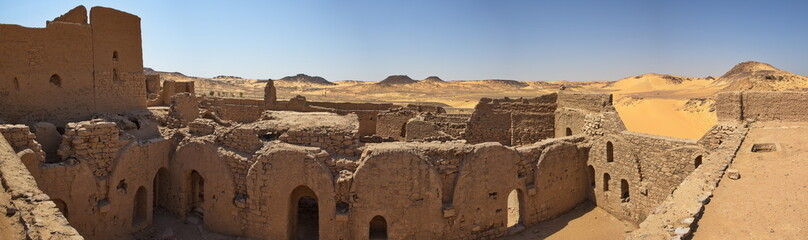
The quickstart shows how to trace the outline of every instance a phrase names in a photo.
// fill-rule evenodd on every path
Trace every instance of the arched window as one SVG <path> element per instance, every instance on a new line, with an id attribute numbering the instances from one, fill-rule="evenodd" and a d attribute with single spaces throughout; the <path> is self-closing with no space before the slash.
<path id="1" fill-rule="evenodd" d="M 702 156 L 700 155 L 696 157 L 694 161 L 694 168 L 698 168 L 702 163 Z"/>
<path id="2" fill-rule="evenodd" d="M 14 78 L 13 79 L 13 83 L 15 90 L 19 90 L 20 88 L 19 81 L 16 77 Z"/>
<path id="3" fill-rule="evenodd" d="M 595 171 L 593 167 L 593 166 L 590 165 L 588 168 L 589 176 L 589 178 L 591 182 L 591 185 L 594 189 L 596 182 L 595 175 Z"/>
<path id="4" fill-rule="evenodd" d="M 566 135 L 564 136 L 572 136 L 573 134 L 572 130 L 570 129 L 572 128 L 566 128 Z"/>
<path id="5" fill-rule="evenodd" d="M 629 191 L 629 186 L 627 180 L 623 179 L 621 179 L 621 201 L 623 202 L 627 202 L 630 200 L 629 197 L 630 196 Z"/>
<path id="6" fill-rule="evenodd" d="M 369 239 L 386 239 L 388 238 L 387 233 L 387 224 L 385 219 L 381 216 L 377 216 L 373 217 L 369 224 Z"/>
<path id="7" fill-rule="evenodd" d="M 609 140 L 606 145 L 606 148 L 607 162 L 613 162 L 614 160 L 614 152 L 613 145 Z"/>
<path id="8" fill-rule="evenodd" d="M 50 78 L 50 83 L 58 87 L 61 87 L 61 79 L 59 75 L 57 74 L 53 74 Z"/>
<path id="9" fill-rule="evenodd" d="M 113 53 L 112 57 L 113 61 L 118 61 L 118 53 L 117 51 L 113 51 Z"/>
<path id="10" fill-rule="evenodd" d="M 608 173 L 604 173 L 603 178 L 603 191 L 609 191 L 609 183 L 610 179 L 611 179 L 609 174 Z"/>

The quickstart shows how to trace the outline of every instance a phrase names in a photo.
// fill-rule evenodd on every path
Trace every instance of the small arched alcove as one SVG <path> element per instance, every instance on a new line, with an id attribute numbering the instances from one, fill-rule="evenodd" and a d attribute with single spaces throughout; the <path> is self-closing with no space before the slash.
<path id="1" fill-rule="evenodd" d="M 147 217 L 148 202 L 147 197 L 147 193 L 145 187 L 141 186 L 138 189 L 135 195 L 134 202 L 133 206 L 132 225 L 137 225 L 142 223 L 146 221 Z"/>
<path id="2" fill-rule="evenodd" d="M 603 191 L 609 191 L 609 183 L 611 178 L 609 174 L 608 173 L 604 173 L 603 178 Z"/>
<path id="3" fill-rule="evenodd" d="M 294 189 L 290 194 L 289 213 L 289 239 L 319 239 L 319 212 L 318 199 L 316 195 L 309 187 L 301 185 Z"/>
<path id="4" fill-rule="evenodd" d="M 606 147 L 606 152 L 607 162 L 613 162 L 614 160 L 614 148 L 612 142 L 608 141 L 607 140 Z"/>
<path id="5" fill-rule="evenodd" d="M 376 215 L 378 216 L 373 217 L 369 224 L 369 239 L 374 240 L 378 240 L 387 239 L 388 237 L 387 227 L 387 223 L 384 217 L 380 216 Z"/>
<path id="6" fill-rule="evenodd" d="M 119 58 L 118 56 L 118 52 L 117 51 L 113 51 L 113 53 L 112 58 L 113 62 L 117 62 Z"/>
<path id="7" fill-rule="evenodd" d="M 697 156 L 694 160 L 694 168 L 698 168 L 702 163 L 703 158 L 702 155 Z"/>
<path id="8" fill-rule="evenodd" d="M 57 74 L 53 74 L 50 78 L 49 82 L 53 85 L 57 87 L 61 87 L 62 86 L 61 77 Z"/>
<path id="9" fill-rule="evenodd" d="M 588 171 L 590 183 L 593 188 L 594 188 L 596 184 L 595 171 L 593 166 L 589 165 L 588 167 Z"/>
<path id="10" fill-rule="evenodd" d="M 566 128 L 565 132 L 565 136 L 572 136 L 573 134 L 572 129 L 570 128 Z"/>

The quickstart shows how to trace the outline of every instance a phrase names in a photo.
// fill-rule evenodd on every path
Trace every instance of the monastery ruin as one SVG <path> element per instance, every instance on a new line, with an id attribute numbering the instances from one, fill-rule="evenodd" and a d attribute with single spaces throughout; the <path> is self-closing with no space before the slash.
<path id="1" fill-rule="evenodd" d="M 588 201 L 638 228 L 624 236 L 628 239 L 687 239 L 751 127 L 753 121 L 782 120 L 807 122 L 808 95 L 801 92 L 729 92 L 718 95 L 716 110 L 720 122 L 697 141 L 629 132 L 613 107 L 611 94 L 562 91 L 526 99 L 480 99 L 472 114 L 447 114 L 443 108 L 431 106 L 308 101 L 302 96 L 280 101 L 272 80 L 267 81 L 264 100 L 218 98 L 194 94 L 194 83 L 161 80 L 159 75 L 144 75 L 139 17 L 109 8 L 80 6 L 38 28 L 0 24 L 0 181 L 0 239 L 121 239 L 150 227 L 159 208 L 184 221 L 195 222 L 210 232 L 256 239 L 490 239 L 505 237 L 557 217 Z"/>

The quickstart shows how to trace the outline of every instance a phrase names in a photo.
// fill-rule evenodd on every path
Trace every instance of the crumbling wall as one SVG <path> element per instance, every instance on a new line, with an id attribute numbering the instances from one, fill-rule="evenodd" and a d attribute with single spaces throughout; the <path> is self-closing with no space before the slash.
<path id="1" fill-rule="evenodd" d="M 69 225 L 67 220 L 50 197 L 39 189 L 33 177 L 22 163 L 17 154 L 2 135 L 0 135 L 0 177 L 3 183 L 0 187 L 0 223 L 0 236 L 4 239 L 84 239 L 73 227 Z"/>
<path id="2" fill-rule="evenodd" d="M 719 121 L 726 120 L 775 121 L 808 121 L 808 93 L 802 92 L 779 92 L 750 91 L 746 92 L 725 92 L 719 93 L 716 99 L 716 108 Z"/>
<path id="3" fill-rule="evenodd" d="M 209 110 L 215 112 L 217 116 L 224 120 L 228 120 L 243 123 L 255 122 L 260 118 L 264 108 L 262 101 L 249 99 L 237 99 L 215 98 L 209 98 L 205 97 L 202 104 Z"/>
<path id="4" fill-rule="evenodd" d="M 558 108 L 555 112 L 555 137 L 562 137 L 572 135 L 581 134 L 585 128 L 586 120 L 586 116 L 591 113 L 606 112 L 615 112 L 612 102 L 612 95 L 607 93 L 580 93 L 576 92 L 560 91 L 558 94 Z"/>
<path id="5" fill-rule="evenodd" d="M 407 110 L 397 109 L 399 110 L 392 110 L 385 112 L 381 113 L 377 116 L 376 135 L 383 137 L 387 137 L 395 139 L 404 140 L 406 134 L 406 130 L 405 126 L 408 121 L 416 116 L 415 112 Z"/>
<path id="6" fill-rule="evenodd" d="M 319 147 L 328 152 L 333 154 L 350 155 L 348 156 L 358 155 L 362 152 L 358 149 L 360 146 L 358 135 L 354 132 L 343 132 L 321 131 L 299 131 L 293 130 L 287 132 L 279 137 L 281 141 L 293 144 Z"/>
<path id="7" fill-rule="evenodd" d="M 467 123 L 471 115 L 469 114 L 423 114 L 423 120 L 434 124 L 438 126 L 439 130 L 455 138 L 460 138 L 463 132 L 465 132 L 467 127 Z"/>
<path id="8" fill-rule="evenodd" d="M 483 98 L 477 105 L 474 112 L 470 118 L 467 128 L 463 136 L 469 143 L 496 142 L 506 145 L 520 145 L 532 143 L 555 136 L 555 122 L 554 112 L 557 107 L 557 95 L 553 93 L 530 99 L 495 99 Z"/>

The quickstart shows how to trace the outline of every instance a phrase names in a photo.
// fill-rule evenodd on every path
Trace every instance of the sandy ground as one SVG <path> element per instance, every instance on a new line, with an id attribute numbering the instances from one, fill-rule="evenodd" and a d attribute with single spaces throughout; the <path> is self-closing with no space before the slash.
<path id="1" fill-rule="evenodd" d="M 626 231 L 635 229 L 632 225 L 623 222 L 588 201 L 581 204 L 571 211 L 555 219 L 541 223 L 537 226 L 533 226 L 515 235 L 504 238 L 502 239 L 514 240 L 555 239 L 564 240 L 568 239 L 583 240 L 613 240 L 623 239 Z"/>
<path id="2" fill-rule="evenodd" d="M 730 168 L 738 169 L 742 178 L 738 180 L 731 180 L 725 175 L 710 202 L 706 205 L 703 217 L 699 222 L 694 234 L 694 239 L 806 239 L 808 234 L 808 171 L 804 170 L 808 167 L 808 129 L 807 123 L 779 124 L 762 124 L 762 128 L 753 128 L 749 133 Z M 775 152 L 755 153 L 750 151 L 754 143 L 780 143 L 780 150 Z"/>
<path id="3" fill-rule="evenodd" d="M 186 222 L 161 209 L 155 211 L 153 219 L 153 224 L 141 231 L 134 233 L 130 239 L 133 240 L 150 240 L 154 239 L 169 240 L 246 240 L 250 238 L 229 236 L 208 231 L 200 224 L 196 224 L 191 222 Z"/>

